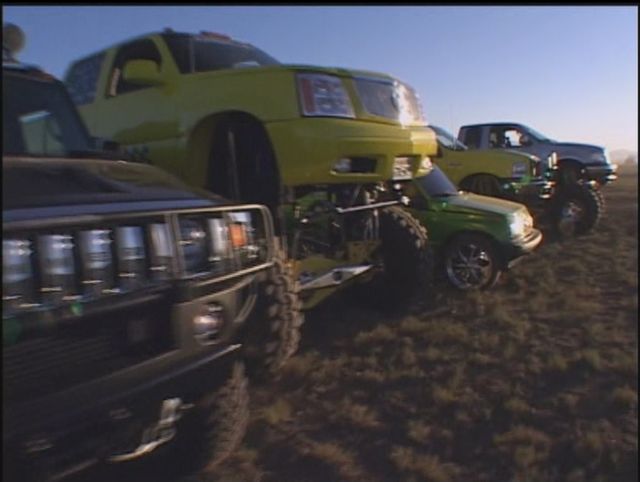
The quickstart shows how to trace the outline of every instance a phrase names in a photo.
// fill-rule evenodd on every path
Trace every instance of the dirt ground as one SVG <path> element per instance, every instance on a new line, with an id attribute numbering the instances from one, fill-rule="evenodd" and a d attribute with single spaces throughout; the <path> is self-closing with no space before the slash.
<path id="1" fill-rule="evenodd" d="M 638 167 L 627 167 L 617 182 L 604 188 L 608 212 L 595 233 L 570 242 L 547 241 L 533 254 L 507 274 L 493 291 L 477 294 L 442 291 L 435 309 L 419 302 L 402 313 L 383 314 L 339 296 L 307 316 L 301 350 L 277 383 L 252 387 L 252 420 L 241 451 L 209 478 L 213 481 L 236 482 L 425 481 L 431 482 L 480 481 L 636 481 L 638 474 L 637 426 L 638 296 Z"/>

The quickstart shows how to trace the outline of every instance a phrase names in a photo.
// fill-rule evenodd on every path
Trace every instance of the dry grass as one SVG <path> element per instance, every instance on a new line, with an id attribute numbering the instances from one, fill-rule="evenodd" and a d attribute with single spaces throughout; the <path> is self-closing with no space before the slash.
<path id="1" fill-rule="evenodd" d="M 464 294 L 444 291 L 435 312 L 418 303 L 397 314 L 383 314 L 350 302 L 347 295 L 335 298 L 307 316 L 302 349 L 277 383 L 252 387 L 253 419 L 243 449 L 223 469 L 238 481 L 289 482 L 390 481 L 476 482 L 539 481 L 552 482 L 637 481 L 637 328 L 638 312 L 637 171 L 623 173 L 618 181 L 604 190 L 608 211 L 597 233 L 569 242 L 546 241 L 535 254 L 507 274 L 493 292 Z"/>

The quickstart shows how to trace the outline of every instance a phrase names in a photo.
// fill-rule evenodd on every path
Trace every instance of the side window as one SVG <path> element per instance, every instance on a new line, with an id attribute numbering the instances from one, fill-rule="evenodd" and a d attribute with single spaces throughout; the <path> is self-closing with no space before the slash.
<path id="1" fill-rule="evenodd" d="M 516 128 L 508 128 L 504 130 L 505 143 L 505 147 L 522 147 L 523 145 L 522 138 L 523 140 L 523 132 Z"/>
<path id="2" fill-rule="evenodd" d="M 151 87 L 149 86 L 140 85 L 129 83 L 122 78 L 122 71 L 126 63 L 131 60 L 150 60 L 156 62 L 159 69 L 161 66 L 161 57 L 160 53 L 151 39 L 145 39 L 130 43 L 120 48 L 115 58 L 109 79 L 108 92 L 108 97 L 112 97 L 139 90 Z"/>
<path id="3" fill-rule="evenodd" d="M 466 129 L 464 139 L 461 141 L 470 148 L 475 149 L 480 148 L 481 142 L 481 127 L 472 127 Z"/>
<path id="4" fill-rule="evenodd" d="M 511 141 L 514 136 L 514 129 L 509 127 L 501 126 L 496 127 L 491 127 L 489 134 L 489 148 L 506 148 L 513 147 Z M 509 133 L 509 136 L 506 134 Z"/>
<path id="5" fill-rule="evenodd" d="M 82 60 L 74 64 L 67 75 L 65 82 L 73 102 L 77 105 L 82 105 L 90 103 L 94 101 L 96 93 L 97 83 L 105 55 L 105 53 L 101 53 Z"/>

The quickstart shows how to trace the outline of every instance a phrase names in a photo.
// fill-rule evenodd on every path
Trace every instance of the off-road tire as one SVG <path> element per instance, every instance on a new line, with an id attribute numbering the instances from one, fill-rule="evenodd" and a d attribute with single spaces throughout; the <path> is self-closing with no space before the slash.
<path id="1" fill-rule="evenodd" d="M 239 447 L 246 432 L 249 420 L 249 398 L 248 381 L 243 363 L 238 362 L 233 365 L 230 377 L 221 388 L 201 401 L 199 408 L 203 411 L 202 442 L 198 471 L 206 473 L 219 465 L 225 460 Z"/>
<path id="2" fill-rule="evenodd" d="M 300 340 L 300 329 L 304 321 L 304 316 L 301 310 L 302 304 L 299 298 L 299 283 L 294 280 L 292 271 L 285 262 L 283 253 L 278 251 L 273 265 L 267 273 L 268 278 L 261 285 L 256 306 L 252 316 L 248 321 L 242 340 L 249 376 L 261 379 L 275 376 L 290 358 L 294 355 L 298 348 Z"/>
<path id="3" fill-rule="evenodd" d="M 429 246 L 427 232 L 424 226 L 414 217 L 410 213 L 398 206 L 391 206 L 380 211 L 380 229 L 381 245 L 380 252 L 383 264 L 383 274 L 379 281 L 380 295 L 393 305 L 406 300 L 417 293 L 427 296 L 433 284 L 433 256 Z"/>
<path id="4" fill-rule="evenodd" d="M 461 189 L 481 195 L 497 197 L 500 196 L 502 190 L 498 179 L 490 175 L 481 174 L 470 177 L 461 183 Z"/>
<path id="5" fill-rule="evenodd" d="M 491 288 L 496 284 L 502 274 L 501 261 L 493 243 L 491 240 L 481 235 L 473 233 L 463 233 L 450 241 L 445 249 L 442 264 L 442 274 L 450 285 L 461 291 L 484 290 Z M 468 258 L 475 255 L 481 261 L 487 262 L 488 273 L 484 273 L 484 279 L 472 280 L 465 282 L 465 274 L 478 274 L 483 268 L 464 270 L 455 270 L 453 264 L 455 257 L 461 253 Z"/>
<path id="6" fill-rule="evenodd" d="M 551 205 L 551 216 L 553 223 L 555 234 L 561 238 L 569 238 L 573 236 L 584 235 L 594 230 L 597 226 L 604 212 L 605 206 L 604 197 L 600 191 L 587 184 L 580 183 L 569 186 L 564 186 L 559 189 Z M 577 218 L 571 221 L 562 222 L 572 217 L 566 213 L 571 205 L 575 206 L 582 211 Z"/>
<path id="7" fill-rule="evenodd" d="M 245 367 L 243 361 L 237 361 L 232 366 L 228 377 L 218 389 L 203 395 L 195 401 L 193 410 L 177 433 L 174 450 L 157 459 L 151 469 L 151 480 L 182 480 L 186 477 L 205 480 L 208 473 L 218 467 L 238 449 L 246 432 L 249 421 L 249 382 L 245 372 Z M 137 476 L 133 480 L 140 480 Z"/>

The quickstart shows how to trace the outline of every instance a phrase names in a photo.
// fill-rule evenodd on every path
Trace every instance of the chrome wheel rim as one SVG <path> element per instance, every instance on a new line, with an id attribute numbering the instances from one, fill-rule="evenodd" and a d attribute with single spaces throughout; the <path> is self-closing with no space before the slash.
<path id="1" fill-rule="evenodd" d="M 450 253 L 446 260 L 446 269 L 449 280 L 458 288 L 465 290 L 479 288 L 485 285 L 490 281 L 493 274 L 494 264 L 489 252 L 481 247 L 473 243 L 458 246 L 454 251 Z"/>
<path id="2" fill-rule="evenodd" d="M 579 203 L 573 200 L 569 200 L 562 205 L 558 225 L 560 232 L 565 235 L 571 235 L 575 233 L 577 225 L 582 219 L 584 215 L 584 209 Z"/>

